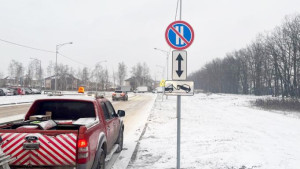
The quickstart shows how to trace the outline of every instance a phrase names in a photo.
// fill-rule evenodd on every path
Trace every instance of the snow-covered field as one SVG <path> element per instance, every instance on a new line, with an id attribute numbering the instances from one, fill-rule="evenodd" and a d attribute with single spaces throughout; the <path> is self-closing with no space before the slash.
<path id="1" fill-rule="evenodd" d="M 284 169 L 300 169 L 300 120 L 299 116 L 289 116 L 294 113 L 274 111 L 267 111 L 251 106 L 250 101 L 257 98 L 253 96 L 249 96 L 214 94 L 210 95 L 202 94 L 196 94 L 195 96 L 189 97 L 182 97 L 182 103 L 181 158 L 181 168 L 188 169 Z M 128 167 L 130 169 L 151 169 L 176 168 L 176 128 L 177 124 L 176 113 L 176 97 L 171 97 L 166 101 L 162 102 L 158 97 L 155 103 L 147 123 L 146 131 L 139 142 L 136 155 L 134 155 Z"/>

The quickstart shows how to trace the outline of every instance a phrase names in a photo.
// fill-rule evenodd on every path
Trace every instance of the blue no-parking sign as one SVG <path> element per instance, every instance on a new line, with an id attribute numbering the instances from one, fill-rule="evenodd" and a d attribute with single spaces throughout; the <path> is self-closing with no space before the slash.
<path id="1" fill-rule="evenodd" d="M 165 37 L 167 42 L 170 46 L 171 47 L 178 50 L 182 50 L 188 48 L 192 43 L 194 39 L 194 32 L 192 28 L 187 22 L 181 21 L 175 21 L 168 26 L 165 33 Z"/>

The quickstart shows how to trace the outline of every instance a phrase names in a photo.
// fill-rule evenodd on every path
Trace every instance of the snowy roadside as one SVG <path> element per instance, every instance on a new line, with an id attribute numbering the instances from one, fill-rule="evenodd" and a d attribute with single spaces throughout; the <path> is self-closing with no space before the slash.
<path id="1" fill-rule="evenodd" d="M 295 116 L 294 117 L 268 111 L 252 107 L 249 101 L 253 101 L 258 97 L 250 96 L 215 94 L 208 95 L 202 94 L 196 94 L 195 96 L 189 97 L 182 97 L 182 112 L 181 163 L 181 167 L 187 169 L 250 169 L 254 168 L 265 169 L 298 169 L 300 165 L 300 119 Z M 129 164 L 128 169 L 176 168 L 176 97 L 169 97 L 169 99 L 163 102 L 158 98 L 155 103 L 150 115 L 145 133 L 141 138 L 138 144 L 135 155 Z"/>

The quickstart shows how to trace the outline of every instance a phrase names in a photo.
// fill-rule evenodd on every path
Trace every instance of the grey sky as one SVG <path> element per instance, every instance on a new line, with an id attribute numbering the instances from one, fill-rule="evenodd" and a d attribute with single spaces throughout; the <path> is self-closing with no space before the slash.
<path id="1" fill-rule="evenodd" d="M 129 68 L 138 62 L 146 62 L 151 69 L 152 75 L 157 74 L 157 78 L 162 78 L 156 69 L 160 69 L 155 65 L 166 65 L 164 53 L 152 49 L 155 47 L 170 50 L 164 38 L 165 28 L 174 20 L 177 0 L 50 0 L 0 0 L 0 38 L 29 46 L 55 51 L 56 44 L 72 41 L 75 44 L 65 46 L 60 49 L 61 53 L 92 67 L 97 61 L 108 60 L 104 65 L 108 67 L 110 71 L 117 68 L 117 62 L 124 61 Z M 294 14 L 300 11 L 300 0 L 294 0 L 200 0 L 183 0 L 183 14 L 182 18 L 193 26 L 195 33 L 195 40 L 191 47 L 187 49 L 188 53 L 188 73 L 197 70 L 215 57 L 224 57 L 226 53 L 244 47 L 254 39 L 259 32 L 270 31 L 282 21 L 285 15 Z M 7 68 L 11 58 L 20 61 L 27 67 L 31 56 L 42 60 L 42 65 L 45 69 L 50 60 L 55 61 L 55 54 L 40 52 L 0 42 L 0 55 L 1 61 L 0 72 L 7 73 Z M 84 66 L 59 56 L 58 62 L 71 65 L 75 68 Z M 171 58 L 169 63 L 171 67 Z"/>

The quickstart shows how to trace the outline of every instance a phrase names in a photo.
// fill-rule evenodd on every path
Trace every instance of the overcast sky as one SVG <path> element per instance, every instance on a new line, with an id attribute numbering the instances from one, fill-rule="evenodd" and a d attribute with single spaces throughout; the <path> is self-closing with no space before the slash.
<path id="1" fill-rule="evenodd" d="M 59 52 L 92 68 L 96 62 L 104 60 L 109 62 L 101 63 L 111 71 L 117 69 L 117 63 L 123 61 L 127 64 L 129 69 L 138 62 L 146 62 L 151 69 L 152 76 L 157 74 L 157 79 L 161 78 L 161 69 L 155 65 L 166 66 L 166 57 L 164 53 L 154 50 L 155 47 L 165 50 L 170 49 L 165 40 L 164 36 L 165 30 L 170 23 L 174 21 L 177 0 L 0 0 L 0 38 L 17 43 L 38 48 L 55 51 L 55 45 L 71 41 L 75 44 L 63 46 Z M 300 12 L 300 0 L 183 0 L 182 20 L 187 21 L 194 28 L 195 36 L 194 43 L 187 49 L 188 55 L 188 73 L 198 70 L 205 64 L 215 58 L 223 58 L 226 53 L 246 46 L 260 33 L 271 30 L 276 26 L 280 25 L 285 16 Z M 22 62 L 26 68 L 31 58 L 36 58 L 41 60 L 44 69 L 50 60 L 55 61 L 55 54 L 32 50 L 8 44 L 0 41 L 0 71 L 7 75 L 8 64 L 13 59 Z M 75 68 L 85 66 L 59 56 L 58 62 L 70 65 Z M 171 56 L 168 64 L 171 66 Z"/>

